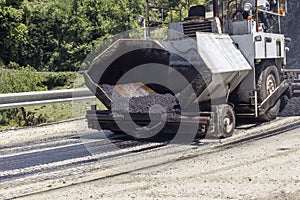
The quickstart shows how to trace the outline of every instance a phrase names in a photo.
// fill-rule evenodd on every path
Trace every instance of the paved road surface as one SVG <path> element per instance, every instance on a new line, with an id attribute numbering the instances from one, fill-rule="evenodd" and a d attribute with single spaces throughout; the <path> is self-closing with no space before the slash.
<path id="1" fill-rule="evenodd" d="M 0 180 L 0 198 L 43 199 L 126 199 L 130 198 L 145 199 L 273 199 L 298 199 L 300 192 L 300 129 L 297 117 L 291 120 L 284 118 L 271 123 L 260 125 L 253 124 L 239 127 L 234 137 L 220 141 L 216 140 L 203 140 L 197 141 L 191 145 L 170 145 L 163 143 L 146 143 L 116 138 L 114 144 L 96 133 L 88 134 L 86 138 L 70 137 L 23 146 L 19 146 L 1 149 Z"/>

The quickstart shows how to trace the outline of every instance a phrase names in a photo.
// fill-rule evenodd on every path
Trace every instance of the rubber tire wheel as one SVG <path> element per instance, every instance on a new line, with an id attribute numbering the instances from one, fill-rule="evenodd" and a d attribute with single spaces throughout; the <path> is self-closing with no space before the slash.
<path id="1" fill-rule="evenodd" d="M 276 84 L 275 88 L 279 86 L 280 82 L 280 80 L 278 70 L 276 66 L 272 65 L 270 66 L 266 66 L 262 72 L 261 72 L 257 82 L 258 98 L 258 102 L 261 103 L 269 96 L 267 89 L 267 80 L 270 75 L 273 75 L 274 79 L 275 77 Z M 280 98 L 275 104 L 274 106 L 264 113 L 265 114 L 260 115 L 258 119 L 263 122 L 271 121 L 275 119 L 276 119 L 280 109 Z"/>
<path id="2" fill-rule="evenodd" d="M 280 108 L 279 112 L 283 111 L 283 110 L 287 104 L 289 100 L 288 96 L 287 95 L 283 95 L 280 100 Z"/>
<path id="3" fill-rule="evenodd" d="M 225 138 L 230 137 L 232 136 L 236 126 L 236 121 L 235 114 L 232 107 L 229 105 L 226 106 L 225 105 L 221 112 L 219 120 L 220 127 L 221 133 L 221 138 Z M 230 125 L 229 129 L 226 129 L 228 125 L 226 122 L 229 118 L 230 122 Z"/>

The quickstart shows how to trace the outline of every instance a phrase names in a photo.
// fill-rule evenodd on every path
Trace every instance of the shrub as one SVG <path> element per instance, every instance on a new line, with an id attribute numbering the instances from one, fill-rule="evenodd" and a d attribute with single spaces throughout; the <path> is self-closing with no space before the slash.
<path id="1" fill-rule="evenodd" d="M 44 78 L 42 83 L 46 86 L 48 90 L 58 89 L 63 87 L 67 87 L 68 88 L 73 87 L 73 84 L 75 80 L 77 77 L 77 73 L 73 72 L 58 72 L 56 73 L 44 73 L 43 76 Z"/>

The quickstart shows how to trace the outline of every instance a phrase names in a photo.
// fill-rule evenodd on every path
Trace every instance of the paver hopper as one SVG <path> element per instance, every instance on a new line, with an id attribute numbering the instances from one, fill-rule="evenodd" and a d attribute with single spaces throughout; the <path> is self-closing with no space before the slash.
<path id="1" fill-rule="evenodd" d="M 176 119 L 168 117 L 166 122 L 179 123 L 185 119 L 191 123 L 199 123 L 207 126 L 211 120 L 211 116 L 208 113 L 212 112 L 211 106 L 226 104 L 231 91 L 233 91 L 252 69 L 242 54 L 234 44 L 233 40 L 228 35 L 224 35 L 209 33 L 197 33 L 197 40 L 184 37 L 178 40 L 161 41 L 155 40 L 138 40 L 122 39 L 118 40 L 114 43 L 97 57 L 96 57 L 85 75 L 86 84 L 96 96 L 108 109 L 108 111 L 97 111 L 95 114 L 92 110 L 87 116 L 92 127 L 98 126 L 99 121 L 103 127 L 116 131 L 120 129 L 114 122 L 112 111 L 121 115 L 122 106 L 113 106 L 121 103 L 119 98 L 114 99 L 111 91 L 107 90 L 107 85 L 112 85 L 119 96 L 130 98 L 135 98 L 135 101 L 143 101 L 141 105 L 131 105 L 134 106 L 149 106 L 144 100 L 149 96 L 153 96 L 153 94 L 172 94 L 177 101 L 163 106 L 174 106 L 166 111 L 177 115 Z M 148 113 L 144 113 L 145 109 L 129 109 L 131 117 L 138 116 L 133 120 L 143 126 L 142 121 L 147 121 L 147 117 Z M 165 100 L 163 95 L 156 97 L 161 99 L 152 99 L 153 103 L 161 104 Z M 233 130 L 228 130 L 229 135 Z M 231 108 L 227 105 L 225 109 Z M 161 119 L 160 115 L 156 120 Z M 129 72 L 130 75 L 126 77 Z"/>

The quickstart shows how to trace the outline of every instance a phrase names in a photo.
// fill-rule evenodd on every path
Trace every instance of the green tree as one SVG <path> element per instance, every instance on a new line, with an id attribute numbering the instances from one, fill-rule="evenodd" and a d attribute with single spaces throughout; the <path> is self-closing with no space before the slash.
<path id="1" fill-rule="evenodd" d="M 76 71 L 88 53 L 100 42 L 116 34 L 133 28 L 137 28 L 136 17 L 140 14 L 145 15 L 145 0 L 71 0 L 67 1 L 63 0 L 0 0 L 0 62 L 7 64 L 12 61 L 24 66 L 30 65 L 39 71 Z M 157 0 L 156 5 L 168 6 L 179 8 L 186 5 L 186 0 Z M 179 13 L 173 13 L 173 18 L 179 21 Z M 194 5 L 204 1 L 198 0 L 190 0 Z M 166 12 L 166 17 L 170 22 L 170 13 Z M 185 14 L 188 12 L 183 9 Z M 151 17 L 159 17 L 155 15 Z"/>
<path id="2" fill-rule="evenodd" d="M 29 38 L 28 37 L 28 30 L 23 20 L 24 11 L 20 8 L 21 0 L 17 1 L 9 0 L 11 1 L 4 0 L 0 0 L 0 36 L 1 34 L 0 41 L 0 53 L 1 57 L 6 65 L 12 60 L 16 62 L 21 62 L 24 55 L 23 49 L 28 43 Z"/>

